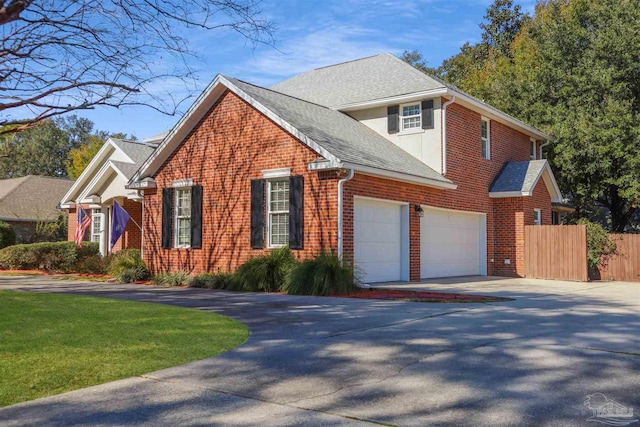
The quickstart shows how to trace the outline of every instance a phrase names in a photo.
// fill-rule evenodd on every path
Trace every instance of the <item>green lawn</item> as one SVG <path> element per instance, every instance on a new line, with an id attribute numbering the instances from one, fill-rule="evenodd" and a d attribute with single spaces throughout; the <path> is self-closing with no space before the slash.
<path id="1" fill-rule="evenodd" d="M 16 403 L 145 373 L 220 354 L 243 343 L 248 338 L 248 330 L 245 325 L 223 316 L 198 310 L 155 304 L 81 296 L 0 291 L 0 407 Z"/>

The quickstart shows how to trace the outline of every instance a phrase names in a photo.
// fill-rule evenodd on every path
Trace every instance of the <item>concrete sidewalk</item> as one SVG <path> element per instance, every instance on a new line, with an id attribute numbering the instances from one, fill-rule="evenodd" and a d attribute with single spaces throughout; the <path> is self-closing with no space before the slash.
<path id="1" fill-rule="evenodd" d="M 194 307 L 228 315 L 248 324 L 252 335 L 244 345 L 224 355 L 128 379 L 0 409 L 0 425 L 150 425 L 295 425 L 316 426 L 351 425 L 470 425 L 479 426 L 546 425 L 588 425 L 592 410 L 583 404 L 589 394 L 603 393 L 606 397 L 640 412 L 640 284 L 623 283 L 582 283 L 491 278 L 471 278 L 398 286 L 513 297 L 516 301 L 487 304 L 429 304 L 218 292 L 203 290 L 65 282 L 35 277 L 0 277 L 0 289 L 87 294 Z"/>

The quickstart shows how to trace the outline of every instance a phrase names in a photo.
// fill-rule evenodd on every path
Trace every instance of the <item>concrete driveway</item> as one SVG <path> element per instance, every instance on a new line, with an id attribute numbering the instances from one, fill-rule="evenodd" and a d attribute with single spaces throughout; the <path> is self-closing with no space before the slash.
<path id="1" fill-rule="evenodd" d="M 0 426 L 132 425 L 327 426 L 395 425 L 410 426 L 594 426 L 602 424 L 587 419 L 594 414 L 583 402 L 596 393 L 640 413 L 640 283 L 579 283 L 522 279 L 474 278 L 397 286 L 507 296 L 516 301 L 487 304 L 429 304 L 233 293 L 192 289 L 170 289 L 139 286 L 70 283 L 37 278 L 0 277 L 0 289 L 88 294 L 185 306 L 222 313 L 249 324 L 251 333 L 248 342 L 224 355 L 136 377 L 0 409 Z"/>

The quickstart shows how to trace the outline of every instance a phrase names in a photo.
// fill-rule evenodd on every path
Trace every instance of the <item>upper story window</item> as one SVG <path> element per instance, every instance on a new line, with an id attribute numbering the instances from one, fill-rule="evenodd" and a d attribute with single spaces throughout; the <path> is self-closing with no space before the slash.
<path id="1" fill-rule="evenodd" d="M 174 205 L 175 209 L 174 215 L 175 221 L 175 232 L 174 241 L 176 247 L 189 247 L 191 244 L 191 188 L 175 188 L 175 201 Z"/>
<path id="2" fill-rule="evenodd" d="M 289 196 L 290 182 L 288 177 L 284 179 L 267 180 L 267 225 L 268 247 L 281 247 L 289 244 Z"/>
<path id="3" fill-rule="evenodd" d="M 481 129 L 482 153 L 482 157 L 486 159 L 490 159 L 490 123 L 489 119 L 482 117 L 481 120 Z"/>
<path id="4" fill-rule="evenodd" d="M 541 215 L 541 210 L 539 209 L 534 209 L 533 214 L 533 219 L 534 225 L 536 225 L 538 226 L 542 224 Z"/>
<path id="5" fill-rule="evenodd" d="M 420 103 L 415 103 L 417 104 L 403 105 L 401 108 L 401 130 L 404 131 L 414 129 L 420 129 L 422 125 L 421 116 L 421 108 Z"/>
<path id="6" fill-rule="evenodd" d="M 102 221 L 102 216 L 101 209 L 92 209 L 92 218 L 91 237 L 91 241 L 99 243 L 101 239 Z"/>
<path id="7" fill-rule="evenodd" d="M 533 139 L 531 139 L 530 142 L 530 158 L 531 160 L 535 160 L 536 158 L 536 141 Z"/>

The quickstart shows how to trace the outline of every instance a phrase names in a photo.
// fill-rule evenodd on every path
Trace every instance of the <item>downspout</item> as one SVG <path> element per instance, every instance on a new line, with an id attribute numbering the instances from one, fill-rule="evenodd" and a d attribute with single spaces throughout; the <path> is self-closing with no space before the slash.
<path id="1" fill-rule="evenodd" d="M 142 204 L 141 211 L 142 224 L 144 224 L 144 209 L 145 205 L 144 200 L 144 190 L 140 190 L 139 189 L 138 194 L 142 196 L 142 200 L 141 201 Z M 140 248 L 141 258 L 144 259 L 144 230 L 141 226 L 140 228 L 141 236 L 141 246 Z"/>
<path id="2" fill-rule="evenodd" d="M 542 160 L 543 158 L 543 147 L 544 147 L 550 144 L 551 142 L 550 140 L 546 140 L 548 141 L 540 145 L 539 150 L 539 159 Z"/>
<path id="3" fill-rule="evenodd" d="M 338 256 L 341 260 L 343 256 L 343 216 L 344 218 L 343 209 L 344 205 L 343 201 L 344 189 L 343 190 L 344 183 L 350 180 L 354 177 L 354 170 L 350 169 L 346 177 L 338 181 L 338 245 Z"/>
<path id="4" fill-rule="evenodd" d="M 456 98 L 454 94 L 451 99 L 442 105 L 442 128 L 443 126 L 442 135 L 442 143 L 443 147 L 442 156 L 442 176 L 446 175 L 447 171 L 447 138 L 446 117 L 446 113 L 447 107 L 451 104 L 455 102 Z"/>

